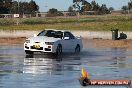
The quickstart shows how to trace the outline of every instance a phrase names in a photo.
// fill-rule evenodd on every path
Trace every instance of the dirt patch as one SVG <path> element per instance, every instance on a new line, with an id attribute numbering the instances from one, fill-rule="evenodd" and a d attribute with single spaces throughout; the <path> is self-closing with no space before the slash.
<path id="1" fill-rule="evenodd" d="M 0 44 L 23 44 L 26 38 L 24 37 L 18 37 L 14 38 L 0 38 Z"/>
<path id="2" fill-rule="evenodd" d="M 82 42 L 83 40 L 83 44 L 84 48 L 97 47 L 101 47 L 99 48 L 103 47 L 101 48 L 106 47 L 112 47 L 123 48 L 127 48 L 132 49 L 132 39 L 122 40 L 117 40 L 103 39 L 83 39 Z M 24 43 L 26 38 L 24 37 L 19 37 L 15 38 L 0 38 L 0 45 L 3 44 L 23 44 Z"/>
<path id="3" fill-rule="evenodd" d="M 127 48 L 132 49 L 132 39 L 124 40 L 117 40 L 103 39 L 83 39 L 83 43 L 84 47 L 109 47 L 122 48 Z"/>

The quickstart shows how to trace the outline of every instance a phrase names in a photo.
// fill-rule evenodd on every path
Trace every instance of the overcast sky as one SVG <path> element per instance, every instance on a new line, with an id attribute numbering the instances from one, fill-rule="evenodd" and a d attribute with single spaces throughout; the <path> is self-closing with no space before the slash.
<path id="1" fill-rule="evenodd" d="M 33 0 L 36 1 L 37 5 L 38 4 L 40 8 L 39 10 L 42 12 L 46 11 L 52 8 L 55 8 L 62 11 L 65 10 L 67 10 L 69 6 L 73 4 L 72 1 L 74 0 Z M 127 5 L 128 1 L 131 1 L 129 0 L 95 0 L 99 5 L 104 4 L 105 4 L 109 7 L 114 7 L 114 9 L 118 10 L 119 8 L 120 10 L 123 5 Z M 88 0 L 86 1 L 90 2 L 93 0 Z M 29 0 L 25 0 L 26 1 L 31 1 Z M 24 0 L 20 0 L 20 1 L 24 1 Z"/>

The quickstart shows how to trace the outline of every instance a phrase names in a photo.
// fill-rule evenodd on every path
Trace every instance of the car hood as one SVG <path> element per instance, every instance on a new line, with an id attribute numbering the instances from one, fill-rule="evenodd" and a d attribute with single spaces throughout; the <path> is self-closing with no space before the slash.
<path id="1" fill-rule="evenodd" d="M 30 42 L 54 42 L 58 40 L 60 40 L 60 38 L 49 37 L 43 36 L 37 36 L 35 37 L 31 37 L 26 40 L 30 40 Z"/>

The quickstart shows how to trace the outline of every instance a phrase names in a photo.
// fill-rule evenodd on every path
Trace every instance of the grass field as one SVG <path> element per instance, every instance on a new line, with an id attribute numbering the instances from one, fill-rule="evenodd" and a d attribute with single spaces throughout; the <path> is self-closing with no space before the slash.
<path id="1" fill-rule="evenodd" d="M 85 30 L 102 31 L 110 31 L 112 27 L 113 28 L 116 28 L 122 31 L 132 31 L 132 15 L 113 16 L 109 15 L 106 15 L 102 16 L 92 16 L 78 17 L 80 18 L 76 17 L 60 17 L 62 18 L 57 17 L 51 18 L 21 18 L 17 19 L 11 18 L 1 18 L 0 21 L 0 29 L 5 30 L 35 30 L 39 30 L 47 28 L 63 29 L 78 30 Z M 19 25 L 15 24 L 18 22 L 16 21 L 19 21 Z"/>

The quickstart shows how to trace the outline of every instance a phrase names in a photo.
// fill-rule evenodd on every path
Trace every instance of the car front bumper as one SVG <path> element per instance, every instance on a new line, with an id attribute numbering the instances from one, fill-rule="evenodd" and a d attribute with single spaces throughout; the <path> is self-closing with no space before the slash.
<path id="1" fill-rule="evenodd" d="M 44 44 L 40 43 L 36 43 L 38 44 L 32 43 L 24 43 L 24 50 L 27 51 L 40 52 L 52 53 L 56 53 L 55 52 L 56 49 L 55 49 L 54 45 L 47 45 L 43 43 Z"/>

